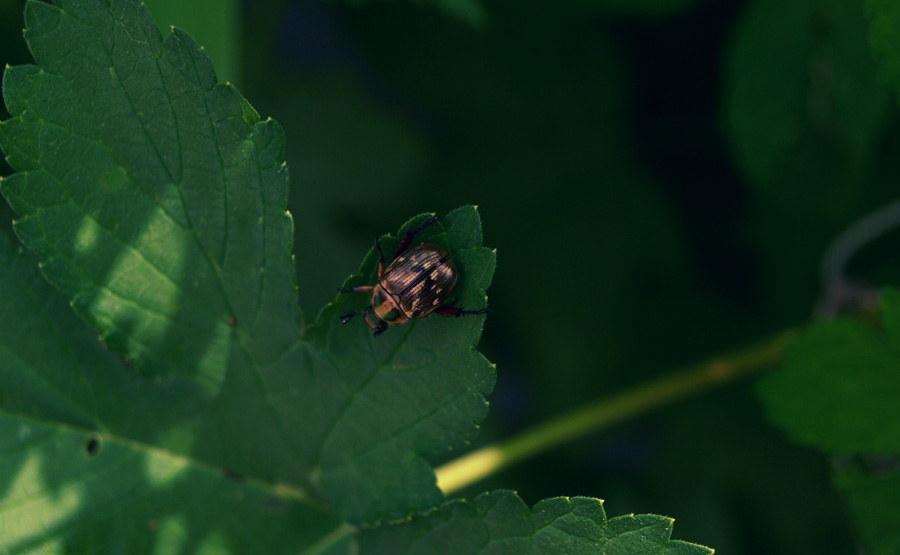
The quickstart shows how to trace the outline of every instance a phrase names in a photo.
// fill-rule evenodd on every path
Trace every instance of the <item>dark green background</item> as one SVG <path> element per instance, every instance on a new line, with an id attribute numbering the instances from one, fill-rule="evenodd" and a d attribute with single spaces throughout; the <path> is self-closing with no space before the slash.
<path id="1" fill-rule="evenodd" d="M 878 86 L 861 4 L 848 0 L 662 1 L 569 0 L 539 3 L 508 0 L 484 1 L 485 23 L 478 28 L 424 2 L 376 1 L 356 3 L 256 0 L 229 12 L 158 24 L 184 26 L 210 52 L 222 80 L 233 81 L 263 117 L 277 118 L 286 131 L 301 304 L 310 322 L 359 263 L 376 235 L 392 230 L 420 211 L 444 213 L 467 202 L 480 205 L 486 245 L 498 248 L 498 265 L 481 350 L 498 365 L 499 379 L 479 443 L 501 439 L 570 408 L 809 318 L 819 295 L 817 264 L 829 242 L 844 226 L 893 199 L 900 142 L 895 104 Z M 585 495 L 604 498 L 609 515 L 650 512 L 676 517 L 675 537 L 713 546 L 720 553 L 849 553 L 855 548 L 841 501 L 830 487 L 828 461 L 813 451 L 793 446 L 768 423 L 749 382 L 727 387 L 549 453 L 462 493 L 502 487 L 515 489 L 531 504 L 551 495 Z M 890 235 L 860 253 L 851 270 L 872 283 L 896 283 L 899 270 Z M 30 62 L 21 34 L 23 1 L 0 0 L 0 63 Z M 153 14 L 166 13 L 161 0 L 147 2 Z"/>

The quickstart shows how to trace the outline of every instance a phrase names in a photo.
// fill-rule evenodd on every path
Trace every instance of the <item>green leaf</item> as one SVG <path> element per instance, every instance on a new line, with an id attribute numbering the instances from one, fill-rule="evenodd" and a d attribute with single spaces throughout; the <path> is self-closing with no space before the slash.
<path id="1" fill-rule="evenodd" d="M 882 164 L 879 144 L 888 121 L 888 98 L 877 78 L 876 65 L 867 41 L 868 26 L 861 4 L 854 0 L 756 0 L 750 2 L 733 38 L 727 69 L 727 92 L 724 114 L 735 160 L 749 185 L 754 214 L 747 221 L 755 243 L 766 246 L 762 253 L 763 278 L 770 298 L 798 299 L 808 290 L 808 275 L 817 270 L 820 254 L 833 237 L 864 211 L 872 210 L 873 169 Z M 783 301 L 777 306 L 792 310 Z"/>
<path id="2" fill-rule="evenodd" d="M 0 144 L 17 173 L 3 181 L 1 190 L 21 217 L 14 226 L 21 239 L 40 256 L 43 272 L 71 301 L 73 306 L 135 370 L 149 410 L 162 421 L 144 436 L 123 428 L 120 440 L 142 441 L 192 461 L 288 490 L 355 521 L 397 518 L 434 506 L 443 499 L 424 456 L 460 445 L 473 435 L 487 408 L 483 396 L 493 386 L 494 368 L 474 349 L 485 317 L 427 318 L 373 339 L 364 324 L 337 326 L 337 315 L 345 306 L 365 304 L 363 296 L 347 295 L 327 310 L 307 339 L 295 296 L 291 218 L 285 211 L 288 173 L 281 159 L 284 135 L 274 120 L 263 121 L 232 86 L 217 84 L 208 60 L 187 35 L 177 29 L 163 41 L 146 11 L 133 1 L 61 0 L 55 5 L 30 1 L 26 9 L 26 38 L 39 65 L 7 68 L 3 93 L 13 118 L 0 124 Z M 483 306 L 495 255 L 480 245 L 480 219 L 471 206 L 446 215 L 424 238 L 445 243 L 464 275 L 454 295 L 457 301 L 473 307 Z M 374 257 L 365 266 L 368 279 L 374 279 Z M 50 369 L 35 367 L 36 382 Z M 397 240 L 384 242 L 389 253 Z"/>
<path id="3" fill-rule="evenodd" d="M 900 381 L 896 378 L 900 357 L 900 293 L 888 290 L 883 294 L 881 311 L 886 330 L 880 333 L 857 321 L 844 319 L 813 324 L 784 355 L 784 367 L 761 382 L 760 390 L 771 418 L 797 441 L 836 453 L 900 453 Z"/>
<path id="4" fill-rule="evenodd" d="M 366 553 L 488 553 L 495 554 L 584 553 L 694 555 L 713 553 L 709 548 L 670 539 L 674 520 L 670 518 L 656 515 L 631 515 L 607 519 L 601 500 L 583 497 L 546 499 L 530 509 L 514 492 L 502 490 L 480 495 L 473 502 L 451 501 L 427 515 L 416 517 L 406 523 L 364 531 L 360 536 L 361 552 Z"/>
<path id="5" fill-rule="evenodd" d="M 209 57 L 218 77 L 223 80 L 240 83 L 240 62 L 242 47 L 242 34 L 240 18 L 241 6 L 237 0 L 147 0 L 145 3 L 163 35 L 167 35 L 173 26 L 185 30 L 202 46 Z"/>
<path id="6" fill-rule="evenodd" d="M 456 17 L 474 27 L 481 27 L 487 22 L 487 16 L 480 0 L 430 0 L 439 8 L 449 15 Z"/>
<path id="7" fill-rule="evenodd" d="M 898 45 L 900 41 L 900 4 L 892 0 L 866 0 L 866 6 L 871 20 L 870 35 L 871 46 L 880 64 L 880 78 L 896 95 L 900 95 L 900 49 Z"/>
<path id="8" fill-rule="evenodd" d="M 852 517 L 862 541 L 869 549 L 864 552 L 876 555 L 890 555 L 900 552 L 900 513 L 897 509 L 900 505 L 900 474 L 896 466 L 896 458 L 885 460 L 854 461 L 837 469 L 835 480 L 836 486 L 843 492 Z"/>
<path id="9" fill-rule="evenodd" d="M 214 391 L 224 379 L 222 357 L 228 354 L 234 331 L 228 320 L 237 317 L 251 333 L 259 328 L 255 319 L 271 305 L 287 306 L 281 343 L 289 341 L 289 328 L 302 329 L 300 316 L 286 300 L 292 275 L 278 267 L 289 262 L 291 224 L 283 209 L 287 191 L 287 174 L 279 164 L 284 140 L 280 129 L 273 121 L 263 122 L 233 87 L 217 85 L 209 62 L 185 33 L 175 30 L 164 43 L 145 10 L 130 1 L 102 9 L 93 2 L 62 2 L 58 6 L 30 1 L 26 8 L 26 38 L 39 66 L 9 67 L 4 76 L 4 94 L 10 113 L 18 116 L 2 125 L 2 145 L 17 173 L 4 181 L 3 193 L 22 217 L 16 223 L 17 234 L 42 257 L 44 273 L 71 298 L 76 309 L 95 325 L 109 344 L 124 353 L 142 372 L 196 374 Z"/>
<path id="10" fill-rule="evenodd" d="M 387 331 L 377 339 L 361 320 L 342 326 L 339 315 L 348 311 L 361 311 L 369 302 L 368 295 L 345 295 L 323 310 L 308 337 L 327 355 L 331 370 L 341 379 L 324 392 L 335 397 L 334 406 L 353 400 L 341 409 L 317 453 L 314 475 L 322 486 L 340 491 L 339 506 L 352 515 L 369 495 L 377 499 L 385 511 L 380 517 L 401 514 L 435 505 L 444 497 L 436 487 L 433 471 L 417 456 L 400 461 L 394 452 L 411 450 L 429 455 L 444 451 L 451 445 L 461 445 L 474 436 L 476 425 L 488 412 L 484 396 L 493 388 L 495 368 L 479 353 L 471 348 L 480 337 L 482 316 L 449 320 L 434 316 Z M 422 235 L 422 241 L 442 244 L 455 261 L 461 276 L 450 302 L 461 307 L 480 308 L 486 305 L 485 291 L 492 278 L 496 254 L 481 246 L 481 224 L 474 207 L 462 207 L 431 226 Z M 349 278 L 343 288 L 376 282 L 378 257 L 373 248 L 359 273 Z M 424 213 L 403 225 L 398 236 L 418 227 L 432 216 Z M 400 240 L 385 236 L 379 240 L 385 253 L 392 253 Z M 367 473 L 370 483 L 361 483 L 354 477 Z M 414 484 L 415 495 L 403 490 Z"/>
<path id="11" fill-rule="evenodd" d="M 443 500 L 426 457 L 465 444 L 488 409 L 484 397 L 493 387 L 495 368 L 475 350 L 485 317 L 419 319 L 375 338 L 362 321 L 341 325 L 338 314 L 366 306 L 367 295 L 340 295 L 307 330 L 295 301 L 291 218 L 285 211 L 288 184 L 281 129 L 273 120 L 263 121 L 232 86 L 218 84 L 206 57 L 186 34 L 175 29 L 164 41 L 143 7 L 134 0 L 59 0 L 54 4 L 32 1 L 26 7 L 26 37 L 38 65 L 6 68 L 3 93 L 12 118 L 0 124 L 0 145 L 17 173 L 1 181 L 0 189 L 20 216 L 14 229 L 33 254 L 0 241 L 0 552 L 352 552 L 385 542 L 419 541 L 410 532 L 445 542 L 487 528 L 500 551 L 529 547 L 593 553 L 601 543 L 611 552 L 709 553 L 705 548 L 669 540 L 673 520 L 648 514 L 607 520 L 598 499 L 550 499 L 530 510 L 509 491 L 482 496 L 473 504 L 452 502 L 416 518 L 413 514 L 438 507 Z M 459 267 L 460 279 L 449 300 L 459 307 L 482 308 L 494 270 L 496 253 L 482 246 L 481 222 L 476 207 L 465 206 L 447 214 L 415 239 L 444 245 Z M 431 216 L 422 213 L 379 242 L 387 254 Z M 375 249 L 344 286 L 375 283 L 379 269 Z M 368 527 L 362 536 L 348 522 L 369 522 L 396 519 Z"/>
<path id="12" fill-rule="evenodd" d="M 876 137 L 886 106 L 886 97 L 876 78 L 876 67 L 866 40 L 867 25 L 860 4 L 853 0 L 799 0 L 791 2 L 776 0 L 757 0 L 751 4 L 738 33 L 731 58 L 727 114 L 738 161 L 759 192 L 784 204 L 789 198 L 808 207 L 811 202 L 823 203 L 812 196 L 822 197 L 823 181 L 808 178 L 819 173 L 827 182 L 848 180 Z M 839 194 L 845 189 L 839 189 L 823 199 L 847 203 Z M 802 189 L 809 182 L 814 189 Z"/>
<path id="13" fill-rule="evenodd" d="M 487 16 L 480 0 L 415 0 L 415 4 L 431 4 L 448 15 L 456 18 L 476 28 L 481 27 L 487 22 Z M 376 0 L 346 0 L 351 3 L 360 4 Z"/>
<path id="14" fill-rule="evenodd" d="M 832 457 L 835 484 L 842 492 L 861 540 L 871 553 L 881 555 L 896 553 L 900 547 L 900 521 L 897 509 L 900 505 L 900 474 L 897 470 L 897 455 L 900 451 L 900 383 L 896 376 L 900 363 L 900 291 L 884 290 L 881 295 L 880 330 L 850 318 L 815 323 L 806 330 L 794 344 L 785 350 L 783 367 L 760 382 L 759 391 L 771 419 L 797 441 L 837 455 Z"/>
<path id="15" fill-rule="evenodd" d="M 297 549 L 322 542 L 349 543 L 351 531 L 320 506 L 311 505 L 300 495 L 276 491 L 272 486 L 236 475 L 160 447 L 190 440 L 189 401 L 194 393 L 187 384 L 160 386 L 140 379 L 98 343 L 93 332 L 39 274 L 34 256 L 13 247 L 5 234 L 0 234 L 0 493 L 0 551 L 130 553 L 160 550 L 193 552 L 214 549 L 235 552 L 251 552 L 263 545 L 294 545 Z"/>

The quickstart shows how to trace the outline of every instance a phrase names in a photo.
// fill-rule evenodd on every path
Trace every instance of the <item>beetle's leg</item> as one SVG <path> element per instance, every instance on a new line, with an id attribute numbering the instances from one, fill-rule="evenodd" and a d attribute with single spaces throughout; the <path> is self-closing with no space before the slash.
<path id="1" fill-rule="evenodd" d="M 343 324 L 348 323 L 354 316 L 362 316 L 367 325 L 376 330 L 375 337 L 381 334 L 386 329 L 387 325 L 385 322 L 378 319 L 379 323 L 377 327 L 371 323 L 370 313 L 374 313 L 374 308 L 370 305 L 365 308 L 364 312 L 358 312 L 350 311 L 346 312 L 341 315 L 341 320 Z"/>
<path id="2" fill-rule="evenodd" d="M 435 215 L 419 227 L 411 231 L 407 231 L 405 236 L 398 245 L 398 246 L 394 254 L 394 259 L 407 249 L 413 238 L 437 220 L 439 216 Z"/>
<path id="3" fill-rule="evenodd" d="M 362 315 L 367 324 L 373 329 L 375 330 L 373 337 L 377 337 L 387 329 L 388 324 L 375 315 L 373 306 L 369 304 Z M 377 326 L 372 323 L 373 319 L 378 321 Z"/>
<path id="4" fill-rule="evenodd" d="M 487 307 L 476 310 L 466 310 L 461 307 L 449 306 L 443 306 L 434 310 L 433 312 L 446 317 L 456 317 L 472 315 L 478 315 L 487 313 L 491 308 Z"/>
<path id="5" fill-rule="evenodd" d="M 373 337 L 377 338 L 379 336 L 386 330 L 388 326 L 386 322 L 383 321 L 382 320 L 376 329 L 373 335 Z"/>
<path id="6" fill-rule="evenodd" d="M 345 289 L 339 288 L 336 290 L 340 293 L 351 293 L 366 292 L 374 290 L 374 286 L 368 285 L 364 285 L 362 286 L 356 286 L 349 289 Z"/>

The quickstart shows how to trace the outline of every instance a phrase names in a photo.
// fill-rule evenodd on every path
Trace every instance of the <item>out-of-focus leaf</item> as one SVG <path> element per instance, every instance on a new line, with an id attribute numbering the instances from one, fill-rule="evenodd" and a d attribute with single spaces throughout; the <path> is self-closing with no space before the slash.
<path id="1" fill-rule="evenodd" d="M 737 37 L 731 60 L 727 114 L 738 161 L 759 191 L 778 198 L 802 198 L 802 189 L 785 190 L 779 177 L 798 164 L 826 163 L 836 155 L 839 173 L 834 178 L 848 179 L 873 139 L 886 105 L 886 97 L 876 78 L 876 67 L 866 40 L 867 26 L 860 3 L 850 0 L 802 0 L 786 3 L 775 0 L 758 0 L 752 3 Z M 793 187 L 814 187 L 821 196 L 822 184 L 816 181 L 796 179 Z"/>
<path id="2" fill-rule="evenodd" d="M 479 27 L 485 24 L 487 16 L 480 0 L 429 0 L 441 9 L 448 14 L 456 17 L 475 27 Z"/>
<path id="3" fill-rule="evenodd" d="M 514 492 L 502 490 L 480 495 L 473 501 L 452 501 L 428 514 L 394 526 L 364 531 L 360 536 L 361 553 L 480 553 L 505 554 L 577 553 L 694 555 L 709 554 L 714 551 L 705 547 L 671 539 L 673 519 L 656 515 L 631 515 L 607 519 L 601 500 L 583 497 L 545 499 L 530 509 Z"/>
<path id="4" fill-rule="evenodd" d="M 788 3 L 775 0 L 756 0 L 750 3 L 738 28 L 730 54 L 726 87 L 725 116 L 735 159 L 749 188 L 752 211 L 747 221 L 749 234 L 760 247 L 761 278 L 774 309 L 783 310 L 788 318 L 795 319 L 807 312 L 812 300 L 809 287 L 823 251 L 838 232 L 865 211 L 873 209 L 872 191 L 879 186 L 869 172 L 880 161 L 877 147 L 886 119 L 887 96 L 878 79 L 867 36 L 868 28 L 861 4 L 853 0 L 800 0 Z"/>
<path id="5" fill-rule="evenodd" d="M 693 7 L 707 0 L 565 0 L 570 4 L 591 8 L 603 12 L 634 16 L 655 17 L 666 16 Z"/>
<path id="6" fill-rule="evenodd" d="M 866 5 L 871 19 L 870 38 L 872 47 L 880 63 L 880 75 L 882 80 L 895 94 L 900 95 L 900 49 L 898 45 L 900 41 L 900 4 L 892 0 L 867 0 Z"/>
<path id="7" fill-rule="evenodd" d="M 890 555 L 900 552 L 900 514 L 897 509 L 900 505 L 900 474 L 897 470 L 897 457 L 890 457 L 880 461 L 873 459 L 868 461 L 858 460 L 842 468 L 838 468 L 835 479 L 836 486 L 844 493 L 852 517 L 863 542 L 873 555 Z"/>
<path id="8" fill-rule="evenodd" d="M 853 320 L 837 320 L 813 324 L 785 353 L 784 367 L 766 378 L 761 384 L 761 393 L 772 419 L 798 441 L 836 453 L 900 453 L 900 383 L 898 379 L 900 331 L 896 323 L 900 317 L 900 294 L 888 290 L 883 296 L 881 309 L 886 326 L 884 334 Z"/>
<path id="9" fill-rule="evenodd" d="M 414 0 L 413 3 L 426 5 L 431 4 L 449 15 L 457 18 L 474 27 L 481 27 L 487 22 L 487 16 L 480 0 Z M 376 0 L 346 0 L 349 2 L 359 4 L 375 1 Z"/>

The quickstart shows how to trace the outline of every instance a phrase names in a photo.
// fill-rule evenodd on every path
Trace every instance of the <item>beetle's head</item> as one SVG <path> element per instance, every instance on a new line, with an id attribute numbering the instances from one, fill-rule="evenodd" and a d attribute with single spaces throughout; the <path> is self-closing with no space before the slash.
<path id="1" fill-rule="evenodd" d="M 381 285 L 377 285 L 373 291 L 371 304 L 372 310 L 367 310 L 364 315 L 367 324 L 373 329 L 377 329 L 385 324 L 390 325 L 402 325 L 409 321 L 407 317 L 400 308 L 394 297 L 385 291 Z"/>

